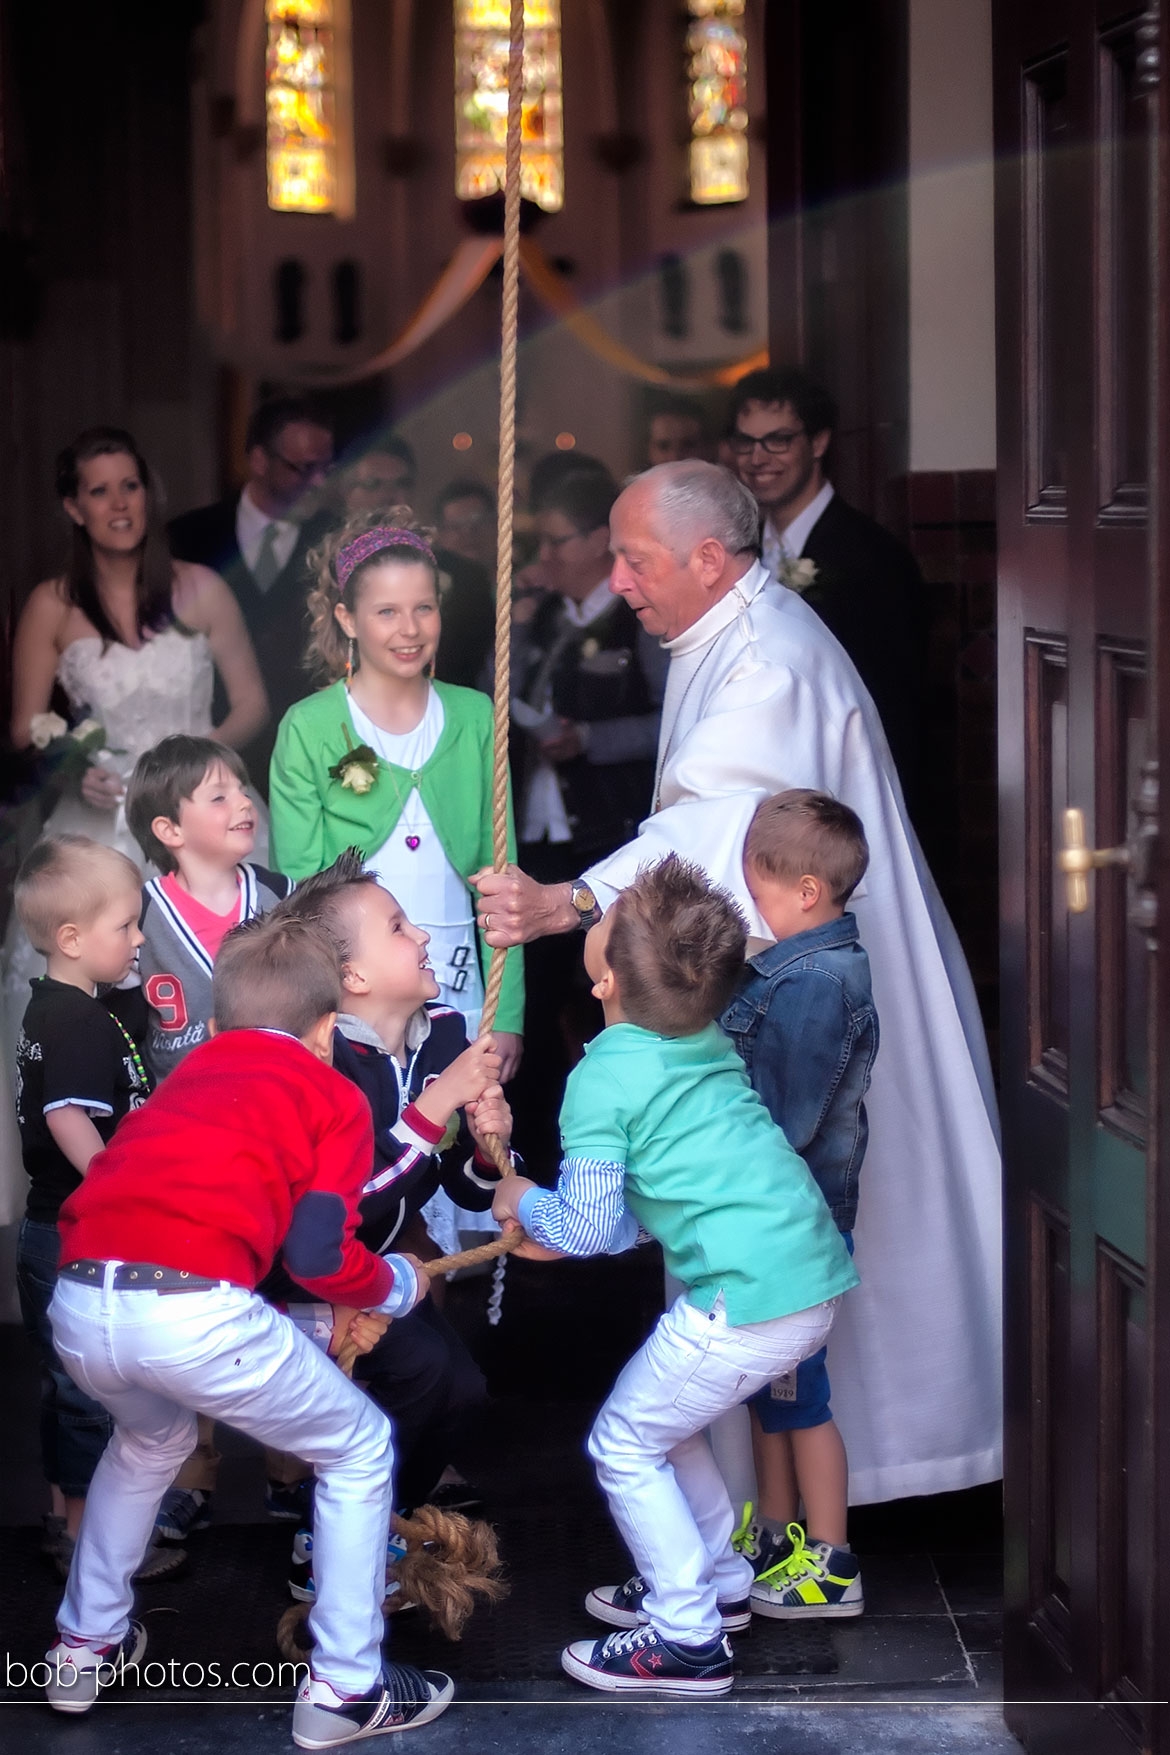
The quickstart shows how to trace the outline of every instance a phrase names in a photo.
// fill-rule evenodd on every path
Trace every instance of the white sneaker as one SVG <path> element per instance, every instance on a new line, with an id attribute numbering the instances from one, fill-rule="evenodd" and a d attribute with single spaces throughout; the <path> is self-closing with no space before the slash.
<path id="1" fill-rule="evenodd" d="M 125 1681 L 127 1668 L 138 1665 L 144 1655 L 147 1643 L 146 1631 L 140 1623 L 131 1620 L 126 1637 L 119 1644 L 103 1647 L 73 1646 L 60 1640 L 45 1656 L 52 1672 L 45 1688 L 47 1702 L 53 1709 L 64 1713 L 83 1714 L 95 1704 L 102 1689 Z"/>

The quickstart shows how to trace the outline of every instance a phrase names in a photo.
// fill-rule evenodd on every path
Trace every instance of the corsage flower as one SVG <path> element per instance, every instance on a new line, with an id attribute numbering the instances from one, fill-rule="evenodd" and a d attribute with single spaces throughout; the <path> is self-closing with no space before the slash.
<path id="1" fill-rule="evenodd" d="M 343 723 L 342 730 L 346 745 L 346 753 L 328 769 L 329 777 L 337 781 L 345 788 L 360 796 L 369 792 L 376 783 L 378 776 L 378 756 L 370 746 L 364 743 L 353 746 L 348 729 Z"/>

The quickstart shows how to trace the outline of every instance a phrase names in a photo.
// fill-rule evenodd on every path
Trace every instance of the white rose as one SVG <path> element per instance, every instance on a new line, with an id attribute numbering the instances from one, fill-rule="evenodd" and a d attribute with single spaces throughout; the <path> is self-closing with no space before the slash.
<path id="1" fill-rule="evenodd" d="M 342 785 L 360 795 L 364 795 L 373 787 L 375 778 L 368 769 L 355 764 L 347 767 L 342 780 Z"/>
<path id="2" fill-rule="evenodd" d="M 789 561 L 786 571 L 786 578 L 790 588 L 797 592 L 802 592 L 814 583 L 818 572 L 815 562 L 805 556 Z"/>
<path id="3" fill-rule="evenodd" d="M 45 749 L 49 743 L 65 734 L 68 728 L 64 718 L 50 711 L 33 715 L 30 721 L 30 740 L 34 747 L 40 750 Z"/>
<path id="4" fill-rule="evenodd" d="M 70 734 L 74 741 L 81 742 L 95 733 L 101 732 L 103 728 L 96 718 L 91 717 L 84 720 L 75 727 Z"/>

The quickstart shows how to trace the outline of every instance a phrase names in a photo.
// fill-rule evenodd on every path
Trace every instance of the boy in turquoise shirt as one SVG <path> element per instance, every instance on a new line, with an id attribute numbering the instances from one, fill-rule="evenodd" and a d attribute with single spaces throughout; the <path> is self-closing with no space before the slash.
<path id="1" fill-rule="evenodd" d="M 493 1209 L 498 1222 L 520 1221 L 529 1237 L 518 1253 L 533 1256 L 616 1253 L 647 1234 L 661 1242 L 667 1266 L 686 1289 L 620 1375 L 590 1434 L 588 1448 L 617 1524 L 640 1570 L 626 1585 L 597 1587 L 585 1601 L 588 1613 L 621 1630 L 602 1640 L 571 1643 L 561 1655 L 566 1673 L 601 1691 L 710 1696 L 728 1692 L 733 1682 L 728 1633 L 748 1625 L 752 1566 L 732 1547 L 734 1512 L 704 1432 L 711 1421 L 824 1345 L 839 1296 L 858 1282 L 852 1264 L 813 1178 L 753 1091 L 736 1050 L 715 1024 L 741 978 L 747 929 L 731 898 L 711 887 L 698 868 L 672 855 L 640 874 L 587 936 L 584 959 L 607 1023 L 568 1080 L 561 1116 L 563 1151 L 560 1180 L 552 1193 L 516 1175 L 502 1181 Z"/>

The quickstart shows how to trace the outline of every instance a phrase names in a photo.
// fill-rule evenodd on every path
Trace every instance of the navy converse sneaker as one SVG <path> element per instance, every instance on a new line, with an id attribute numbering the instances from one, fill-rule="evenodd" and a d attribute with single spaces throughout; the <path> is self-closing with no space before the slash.
<path id="1" fill-rule="evenodd" d="M 692 1697 L 713 1697 L 727 1693 L 733 1685 L 732 1652 L 726 1636 L 703 1646 L 686 1646 L 665 1641 L 649 1623 L 627 1631 L 613 1633 L 603 1640 L 574 1642 L 563 1650 L 561 1660 L 564 1671 L 575 1679 L 597 1690 L 618 1693 L 648 1693 Z"/>
<path id="2" fill-rule="evenodd" d="M 83 1714 L 93 1707 L 103 1689 L 124 1681 L 126 1669 L 140 1663 L 146 1650 L 147 1636 L 142 1624 L 131 1620 L 126 1636 L 119 1644 L 102 1647 L 80 1646 L 60 1641 L 45 1655 L 50 1677 L 45 1685 L 46 1702 L 59 1713 Z"/>
<path id="3" fill-rule="evenodd" d="M 292 1738 L 299 1747 L 312 1750 L 333 1748 L 352 1741 L 417 1728 L 436 1719 L 452 1701 L 455 1683 L 445 1673 L 385 1662 L 379 1682 L 365 1695 L 347 1699 L 339 1696 L 329 1684 L 309 1676 L 299 1690 L 293 1712 Z"/>
<path id="4" fill-rule="evenodd" d="M 642 1576 L 636 1575 L 622 1585 L 598 1587 L 590 1592 L 585 1601 L 586 1612 L 596 1619 L 610 1626 L 626 1629 L 645 1624 L 647 1620 L 643 1605 L 649 1587 Z M 746 1631 L 751 1625 L 750 1599 L 744 1598 L 734 1603 L 718 1603 L 724 1634 Z"/>

